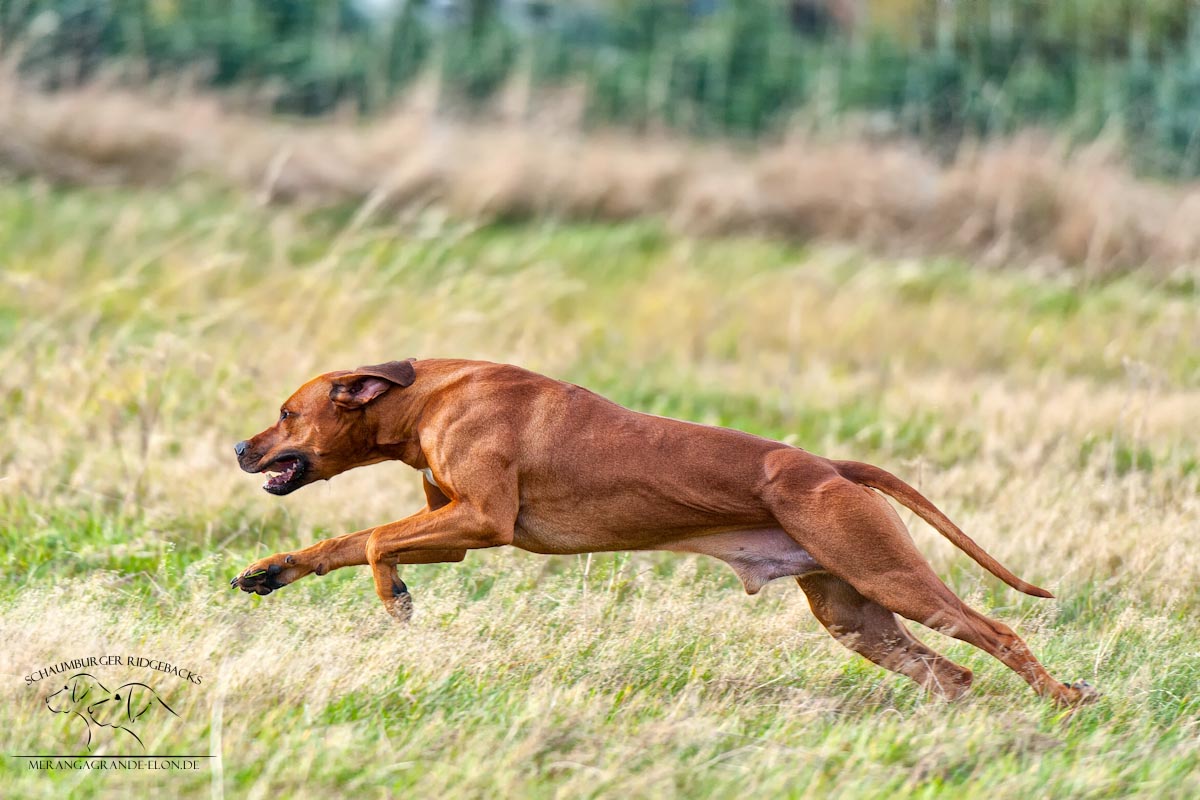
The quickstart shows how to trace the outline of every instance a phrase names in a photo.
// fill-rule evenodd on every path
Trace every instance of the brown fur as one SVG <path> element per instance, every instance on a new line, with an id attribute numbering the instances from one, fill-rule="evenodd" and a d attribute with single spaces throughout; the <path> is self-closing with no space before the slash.
<path id="1" fill-rule="evenodd" d="M 868 486 L 887 493 L 917 513 L 989 571 L 1017 589 L 1044 598 L 1050 593 L 1016 577 L 962 532 L 915 489 L 884 470 L 859 462 L 831 461 L 797 448 L 742 432 L 633 412 L 582 388 L 513 366 L 473 361 L 436 359 L 396 362 L 318 376 L 287 400 L 278 423 L 238 446 L 239 464 L 247 472 L 259 472 L 283 458 L 299 459 L 303 466 L 294 479 L 270 489 L 279 495 L 360 466 L 396 459 L 433 475 L 424 482 L 428 506 L 407 518 L 257 561 L 231 582 L 242 590 L 265 595 L 304 576 L 348 566 L 371 565 L 379 597 L 393 616 L 407 621 L 412 602 L 396 565 L 460 561 L 470 549 L 510 545 L 535 553 L 562 554 L 625 550 L 665 550 L 707 554 L 730 564 L 751 594 L 776 577 L 795 576 L 820 622 L 843 644 L 883 667 L 907 675 L 930 690 L 952 699 L 969 689 L 973 675 L 915 639 L 896 614 L 980 647 L 1016 671 L 1041 695 L 1069 706 L 1094 695 L 1086 684 L 1070 686 L 1053 679 L 1011 629 L 970 609 L 939 579 L 915 547 L 896 511 Z"/>

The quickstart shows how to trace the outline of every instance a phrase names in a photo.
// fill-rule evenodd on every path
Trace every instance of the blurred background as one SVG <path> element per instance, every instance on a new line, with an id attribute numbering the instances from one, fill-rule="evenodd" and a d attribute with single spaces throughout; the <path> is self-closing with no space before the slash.
<path id="1" fill-rule="evenodd" d="M 1191 176 L 1200 168 L 1200 9 L 1187 0 L 970 0 L 566 0 L 213 0 L 5 0 L 0 6 L 0 36 L 7 58 L 43 88 L 70 88 L 106 76 L 133 83 L 187 73 L 199 87 L 253 87 L 263 92 L 265 109 L 314 116 L 348 108 L 366 114 L 386 109 L 424 77 L 437 80 L 440 108 L 476 111 L 517 83 L 524 93 L 519 113 L 531 114 L 565 88 L 577 93 L 583 123 L 670 131 L 691 136 L 754 138 L 777 135 L 792 126 L 845 128 L 877 135 L 904 135 L 941 148 L 1034 126 L 1058 130 L 1075 142 L 1115 136 L 1137 157 L 1138 166 L 1162 176 Z"/>
<path id="2" fill-rule="evenodd" d="M 147 752 L 214 752 L 208 773 L 46 774 L 0 758 L 2 797 L 250 796 L 621 797 L 1200 797 L 1200 633 L 1200 9 L 1185 0 L 596 0 L 569 2 L 408 0 L 0 0 L 0 642 L 0 701 L 7 710 L 0 753 L 56 753 L 70 732 L 46 726 L 41 699 L 15 675 L 83 653 L 144 653 L 203 673 L 204 690 L 170 689 L 180 719 Z M 1020 678 L 978 651 L 913 624 L 917 634 L 977 675 L 972 696 L 949 707 L 848 652 L 816 625 L 796 585 L 777 580 L 752 598 L 720 562 L 651 552 L 551 558 L 502 549 L 471 553 L 463 563 L 406 568 L 418 616 L 406 630 L 390 624 L 365 570 L 343 569 L 259 599 L 229 590 L 228 579 L 257 558 L 403 517 L 423 507 L 420 475 L 398 463 L 378 464 L 277 499 L 236 468 L 232 444 L 272 424 L 289 393 L 316 373 L 409 356 L 478 358 L 515 363 L 589 388 L 633 409 L 746 430 L 829 456 L 874 462 L 917 486 L 993 556 L 1058 598 L 1040 601 L 1008 591 L 906 511 L 916 544 L 960 597 L 1018 630 L 1057 679 L 1088 679 L 1106 694 L 1101 704 L 1072 718 L 1036 700 Z"/>
<path id="3" fill-rule="evenodd" d="M 1101 274 L 1141 267 L 1165 274 L 1200 257 L 1200 197 L 1190 182 L 1200 168 L 1200 10 L 1186 0 L 1067 0 L 1053 4 L 1026 0 L 623 0 L 557 3 L 510 0 L 358 0 L 195 2 L 188 0 L 1 0 L 0 19 L 0 170 L 69 184 L 169 182 L 197 174 L 255 191 L 263 200 L 362 205 L 371 213 L 447 206 L 474 219 L 568 218 L 589 220 L 655 217 L 693 233 L 768 233 L 800 241 L 824 238 L 891 252 L 964 255 L 985 264 L 1029 263 Z"/>

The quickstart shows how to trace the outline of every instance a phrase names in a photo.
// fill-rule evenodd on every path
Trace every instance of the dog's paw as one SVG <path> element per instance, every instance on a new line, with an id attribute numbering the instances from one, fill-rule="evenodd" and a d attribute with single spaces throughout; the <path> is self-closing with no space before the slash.
<path id="1" fill-rule="evenodd" d="M 1094 702 L 1101 698 L 1101 693 L 1085 680 L 1078 680 L 1069 684 L 1063 683 L 1061 689 L 1054 696 L 1056 705 L 1069 709 L 1075 709 Z"/>
<path id="2" fill-rule="evenodd" d="M 385 608 L 390 615 L 402 624 L 407 624 L 411 620 L 413 613 L 413 601 L 406 585 L 401 579 L 395 578 L 392 583 L 391 597 L 384 600 Z"/>
<path id="3" fill-rule="evenodd" d="M 293 582 L 312 571 L 297 562 L 294 556 L 289 554 L 277 554 L 255 562 L 230 582 L 231 587 L 240 589 L 245 592 L 266 595 Z"/>
<path id="4" fill-rule="evenodd" d="M 1078 699 L 1074 700 L 1075 704 L 1080 705 L 1096 702 L 1102 696 L 1101 692 L 1085 680 L 1078 680 L 1069 685 L 1069 688 L 1075 690 L 1078 694 Z"/>

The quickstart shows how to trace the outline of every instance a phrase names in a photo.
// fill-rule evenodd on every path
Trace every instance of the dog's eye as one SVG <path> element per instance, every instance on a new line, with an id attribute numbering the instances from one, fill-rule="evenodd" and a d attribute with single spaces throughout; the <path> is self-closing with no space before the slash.
<path id="1" fill-rule="evenodd" d="M 290 416 L 292 413 L 286 410 L 281 410 L 279 419 L 280 421 L 284 420 Z"/>

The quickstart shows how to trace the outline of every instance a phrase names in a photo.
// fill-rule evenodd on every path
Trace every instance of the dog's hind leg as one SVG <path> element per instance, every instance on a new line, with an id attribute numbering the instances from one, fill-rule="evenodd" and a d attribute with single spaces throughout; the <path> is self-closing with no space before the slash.
<path id="1" fill-rule="evenodd" d="M 830 572 L 851 585 L 859 594 L 891 611 L 984 650 L 1024 678 L 1037 693 L 1061 705 L 1073 705 L 1093 699 L 1096 694 L 1085 684 L 1068 685 L 1055 680 L 1034 656 L 1026 644 L 1006 625 L 983 615 L 966 605 L 941 581 L 917 549 L 895 510 L 874 491 L 836 476 L 814 485 L 801 475 L 794 479 L 781 472 L 768 488 L 765 499 L 784 529 Z"/>
<path id="2" fill-rule="evenodd" d="M 807 595 L 814 614 L 838 641 L 882 667 L 906 675 L 930 691 L 952 699 L 964 693 L 971 685 L 971 671 L 950 661 L 914 638 L 892 612 L 862 596 L 849 584 L 831 574 L 781 528 L 729 532 L 661 543 L 655 549 L 706 554 L 728 563 L 740 577 L 748 593 L 756 594 L 764 584 L 779 577 L 794 576 Z"/>
<path id="3" fill-rule="evenodd" d="M 905 675 L 929 691 L 950 700 L 958 698 L 969 689 L 972 681 L 972 670 L 954 663 L 913 637 L 894 613 L 862 596 L 848 583 L 827 572 L 817 572 L 795 578 L 807 597 L 813 614 L 837 641 L 883 668 Z"/>

